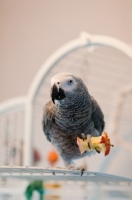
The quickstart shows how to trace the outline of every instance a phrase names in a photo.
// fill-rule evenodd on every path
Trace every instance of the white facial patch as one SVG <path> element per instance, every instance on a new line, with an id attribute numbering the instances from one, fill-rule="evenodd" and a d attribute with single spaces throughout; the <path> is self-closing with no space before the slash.
<path id="1" fill-rule="evenodd" d="M 61 83 L 61 88 L 63 88 L 65 92 L 66 91 L 71 91 L 72 93 L 73 89 L 75 89 L 77 85 L 77 84 L 74 78 L 69 76 L 65 78 Z"/>
<path id="2" fill-rule="evenodd" d="M 61 73 L 57 74 L 51 78 L 51 86 L 52 86 L 58 82 L 59 82 L 65 78 L 67 76 L 71 76 L 71 74 L 69 73 Z"/>
<path id="3" fill-rule="evenodd" d="M 52 76 L 51 82 L 51 86 L 53 86 L 55 84 L 58 88 L 62 88 L 65 92 L 71 91 L 76 88 L 77 84 L 75 80 L 71 75 L 72 74 L 68 74 L 63 73 L 59 74 L 58 74 L 53 77 Z"/>
<path id="4" fill-rule="evenodd" d="M 51 79 L 51 86 L 52 86 L 61 80 L 60 79 L 60 78 L 56 76 L 53 76 Z"/>

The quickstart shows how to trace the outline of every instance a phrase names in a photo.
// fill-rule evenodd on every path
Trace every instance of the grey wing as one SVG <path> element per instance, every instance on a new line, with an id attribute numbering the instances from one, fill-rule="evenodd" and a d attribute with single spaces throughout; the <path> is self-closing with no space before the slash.
<path id="1" fill-rule="evenodd" d="M 42 126 L 44 133 L 46 136 L 47 140 L 51 142 L 51 136 L 50 132 L 52 127 L 55 122 L 55 114 L 54 103 L 53 105 L 52 101 L 50 101 L 45 105 L 44 109 L 42 122 Z"/>
<path id="2" fill-rule="evenodd" d="M 100 107 L 96 101 L 93 97 L 91 97 L 92 103 L 92 107 L 93 113 L 92 111 L 92 116 L 91 116 L 94 123 L 94 127 L 97 129 L 101 136 L 102 131 L 103 131 L 105 126 L 104 117 L 103 113 Z"/>

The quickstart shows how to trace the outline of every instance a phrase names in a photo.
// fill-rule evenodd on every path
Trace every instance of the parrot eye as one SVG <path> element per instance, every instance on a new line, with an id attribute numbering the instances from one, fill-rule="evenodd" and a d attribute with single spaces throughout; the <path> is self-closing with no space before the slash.
<path id="1" fill-rule="evenodd" d="M 56 83 L 59 84 L 59 82 Z"/>
<path id="2" fill-rule="evenodd" d="M 70 85 L 73 81 L 71 80 L 69 81 Z"/>

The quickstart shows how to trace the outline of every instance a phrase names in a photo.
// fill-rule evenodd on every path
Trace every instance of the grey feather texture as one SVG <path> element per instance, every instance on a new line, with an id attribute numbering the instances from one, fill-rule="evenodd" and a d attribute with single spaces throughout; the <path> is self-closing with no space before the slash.
<path id="1" fill-rule="evenodd" d="M 78 148 L 76 140 L 77 136 L 81 138 L 82 132 L 86 135 L 97 136 L 101 135 L 105 125 L 104 116 L 98 104 L 93 97 L 89 94 L 88 90 L 85 85 L 81 79 L 71 74 L 65 73 L 61 73 L 54 76 L 51 80 L 51 99 L 53 100 L 47 103 L 44 108 L 43 118 L 42 122 L 43 130 L 48 140 L 53 144 L 60 155 L 64 161 L 65 165 L 70 168 L 72 165 L 72 160 L 75 159 L 80 158 L 89 154 L 88 153 L 81 155 Z"/>

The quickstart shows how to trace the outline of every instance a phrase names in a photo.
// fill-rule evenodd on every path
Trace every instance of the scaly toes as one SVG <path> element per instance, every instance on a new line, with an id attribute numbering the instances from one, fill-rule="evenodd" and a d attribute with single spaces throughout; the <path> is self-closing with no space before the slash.
<path id="1" fill-rule="evenodd" d="M 69 170 L 77 170 L 76 166 L 72 165 L 69 164 L 69 166 L 68 164 L 66 168 Z"/>
<path id="2" fill-rule="evenodd" d="M 81 171 L 81 176 L 82 176 L 84 171 L 85 171 L 84 167 L 81 166 L 77 167 L 73 165 L 68 165 L 66 168 L 69 170 L 77 170 Z"/>
<path id="3" fill-rule="evenodd" d="M 76 169 L 81 171 L 81 175 L 82 177 L 83 173 L 85 170 L 83 166 L 78 166 L 80 167 L 76 167 L 78 168 Z"/>

